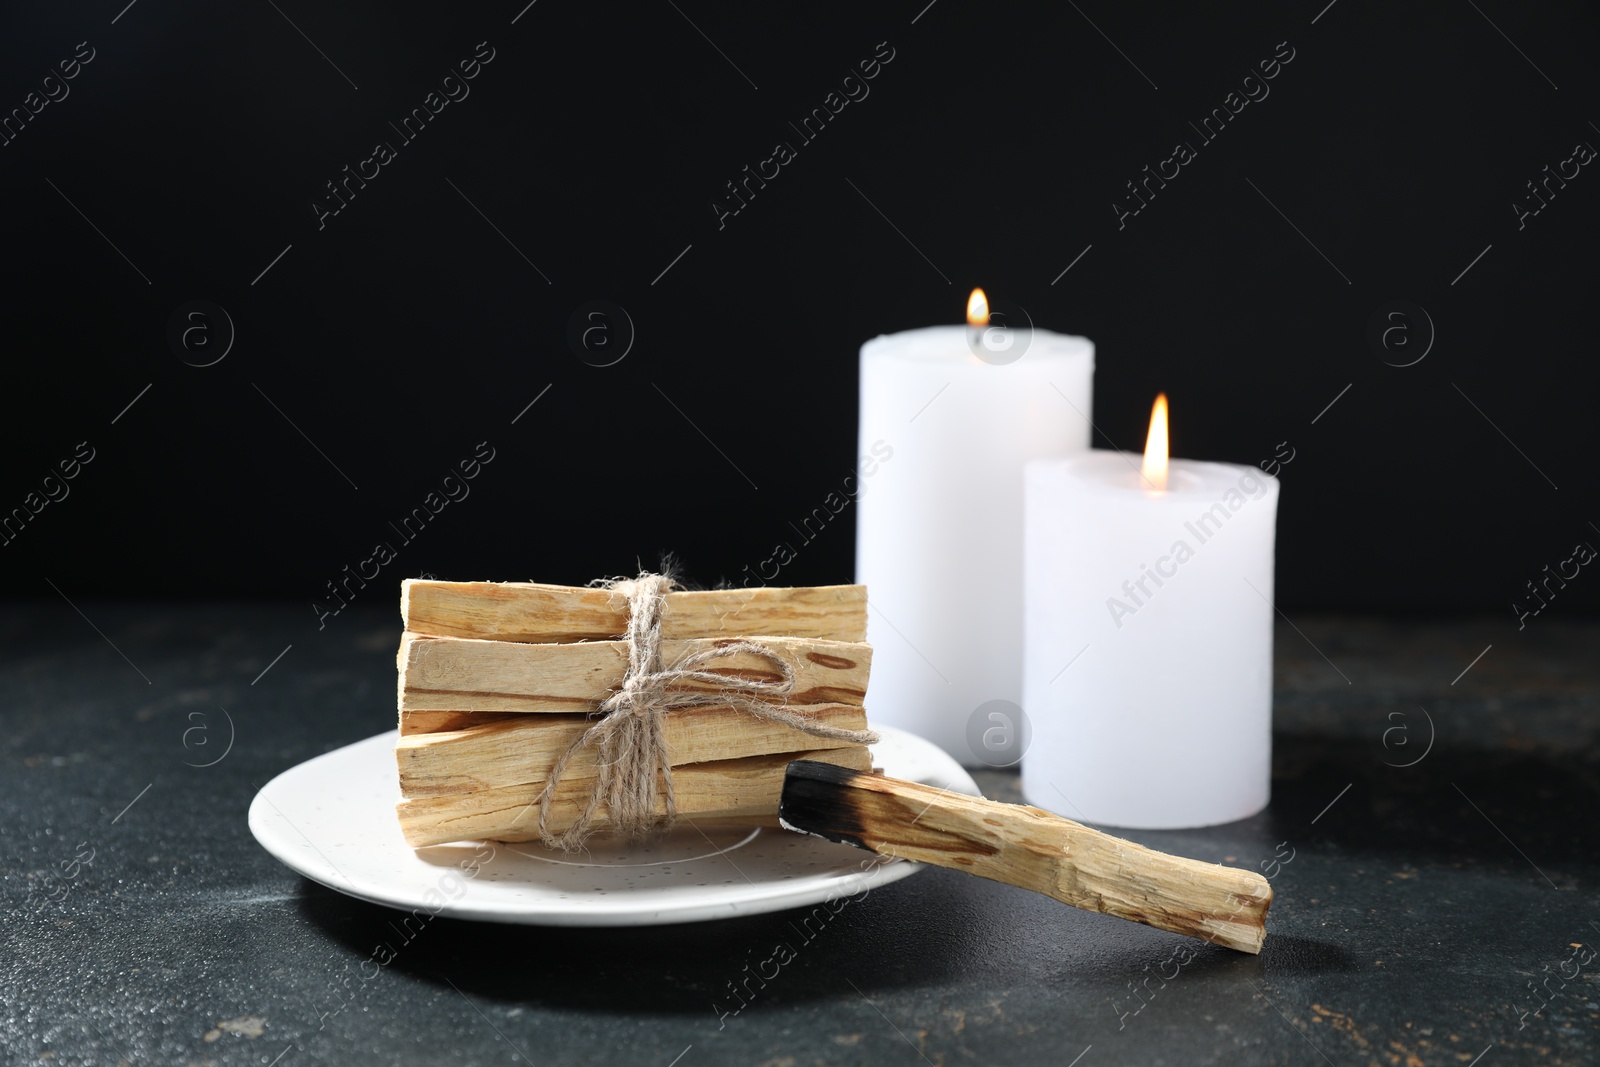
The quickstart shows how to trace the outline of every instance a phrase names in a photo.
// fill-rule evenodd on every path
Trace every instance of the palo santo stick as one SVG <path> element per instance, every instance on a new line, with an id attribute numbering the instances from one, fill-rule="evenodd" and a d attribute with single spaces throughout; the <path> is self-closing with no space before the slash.
<path id="1" fill-rule="evenodd" d="M 532 644 L 405 634 L 398 654 L 400 713 L 418 711 L 587 712 L 622 684 L 627 666 L 626 641 L 587 642 L 572 644 Z M 765 636 L 756 640 L 789 665 L 795 676 L 795 689 L 787 698 L 795 704 L 862 703 L 869 678 L 871 646 L 862 643 Z M 750 653 L 735 653 L 704 668 L 725 676 L 780 681 L 768 660 Z M 682 655 L 727 643 L 731 638 L 663 641 L 662 660 L 669 665 Z"/>
<path id="2" fill-rule="evenodd" d="M 597 720 L 585 716 L 520 715 L 448 733 L 426 733 L 400 737 L 396 750 L 402 795 L 407 798 L 458 795 L 545 779 L 558 758 Z M 662 716 L 664 738 L 672 766 L 767 754 L 850 747 L 852 742 L 813 736 L 786 724 L 758 718 L 744 709 L 729 707 L 668 709 Z M 787 705 L 785 709 L 841 729 L 865 730 L 868 722 L 861 706 L 838 704 L 809 705 Z M 598 774 L 598 753 L 592 745 L 577 749 L 567 765 L 565 777 L 592 779 Z"/>
<path id="3" fill-rule="evenodd" d="M 779 754 L 686 765 L 672 769 L 677 812 L 691 819 L 708 818 L 769 819 L 777 810 L 786 767 L 796 757 L 865 771 L 871 767 L 868 749 L 859 747 Z M 538 839 L 539 797 L 545 783 L 539 782 L 490 789 L 459 796 L 406 799 L 396 806 L 405 841 L 414 848 L 460 840 L 530 841 Z M 551 803 L 550 831 L 558 833 L 572 825 L 587 802 L 595 779 L 564 776 Z M 609 820 L 609 808 L 602 803 L 595 828 L 604 829 Z M 664 797 L 658 804 L 658 814 L 665 814 Z"/>
<path id="4" fill-rule="evenodd" d="M 1030 806 L 1005 804 L 825 763 L 792 762 L 782 793 L 779 816 L 786 827 L 884 854 L 951 868 L 1039 892 L 1076 907 L 1112 915 L 1252 953 L 1260 952 L 1265 935 L 1264 918 L 1273 896 L 1268 882 L 1259 874 L 1157 852 Z"/>
<path id="5" fill-rule="evenodd" d="M 412 579 L 402 582 L 401 610 L 406 630 L 422 634 L 533 643 L 556 643 L 617 638 L 626 632 L 628 616 L 627 601 L 607 590 L 530 583 L 452 582 Z M 790 636 L 864 642 L 866 630 L 866 591 L 863 585 L 815 587 L 730 589 L 666 593 L 661 635 L 668 640 L 714 636 Z"/>
<path id="6" fill-rule="evenodd" d="M 399 734 L 403 736 L 464 730 L 493 722 L 523 718 L 522 714 L 513 712 L 475 712 L 434 710 L 402 712 L 399 717 Z"/>

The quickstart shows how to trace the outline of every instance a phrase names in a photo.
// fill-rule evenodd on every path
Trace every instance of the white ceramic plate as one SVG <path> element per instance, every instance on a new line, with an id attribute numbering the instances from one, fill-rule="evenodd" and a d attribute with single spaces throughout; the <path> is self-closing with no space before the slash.
<path id="1" fill-rule="evenodd" d="M 792 908 L 854 894 L 904 878 L 921 868 L 913 862 L 880 859 L 859 849 L 776 828 L 680 828 L 642 841 L 592 839 L 589 853 L 571 856 L 532 844 L 460 844 L 412 850 L 402 838 L 394 810 L 399 798 L 393 732 L 388 732 L 312 759 L 277 776 L 259 791 L 249 810 L 249 827 L 260 844 L 291 869 L 334 890 L 378 904 L 465 919 L 544 925 L 619 926 L 699 921 Z M 936 745 L 903 731 L 878 727 L 882 740 L 873 749 L 874 763 L 890 775 L 973 795 L 980 793 L 971 776 Z"/>

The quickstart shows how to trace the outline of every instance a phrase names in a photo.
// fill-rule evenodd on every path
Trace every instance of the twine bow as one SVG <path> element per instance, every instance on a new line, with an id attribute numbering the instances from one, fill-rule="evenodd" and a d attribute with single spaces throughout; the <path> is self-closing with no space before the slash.
<path id="1" fill-rule="evenodd" d="M 574 852 L 588 836 L 601 803 L 607 805 L 615 829 L 632 835 L 672 823 L 676 815 L 671 759 L 664 737 L 663 716 L 668 710 L 729 705 L 760 719 L 781 723 L 812 736 L 861 744 L 875 743 L 879 737 L 871 731 L 849 730 L 823 723 L 785 705 L 796 684 L 793 668 L 768 647 L 750 640 L 733 641 L 682 656 L 670 665 L 662 665 L 661 628 L 666 593 L 677 583 L 667 575 L 642 572 L 637 579 L 610 579 L 603 586 L 628 600 L 628 665 L 621 687 L 597 706 L 598 721 L 572 742 L 554 764 L 539 799 L 539 835 L 544 845 Z M 568 763 L 577 752 L 592 745 L 598 752 L 598 777 L 582 812 L 569 828 L 557 836 L 549 830 L 551 806 Z M 747 654 L 763 658 L 780 678 L 776 681 L 733 677 L 708 669 L 707 664 L 738 654 Z M 665 817 L 657 816 L 657 799 L 664 793 Z M 680 689 L 687 682 L 711 688 Z"/>

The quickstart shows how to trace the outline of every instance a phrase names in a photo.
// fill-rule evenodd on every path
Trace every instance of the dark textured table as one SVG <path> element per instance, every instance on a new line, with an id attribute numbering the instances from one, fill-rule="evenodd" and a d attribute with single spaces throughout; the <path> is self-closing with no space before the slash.
<path id="1" fill-rule="evenodd" d="M 376 974 L 360 968 L 378 943 L 396 941 L 389 910 L 336 895 L 288 871 L 257 846 L 246 827 L 247 805 L 262 782 L 304 759 L 391 727 L 398 623 L 392 610 L 342 613 L 319 632 L 308 609 L 133 607 L 61 602 L 0 611 L 5 728 L 0 779 L 0 866 L 7 918 L 0 936 L 0 1045 L 5 1063 L 254 1064 L 366 1063 L 707 1065 L 902 1064 L 1479 1064 L 1600 1062 L 1600 908 L 1596 816 L 1600 809 L 1599 626 L 1541 618 L 1519 634 L 1509 617 L 1438 623 L 1300 616 L 1278 632 L 1274 801 L 1262 816 L 1211 830 L 1128 835 L 1157 848 L 1263 870 L 1276 888 L 1265 952 L 1255 958 L 1071 908 L 1013 888 L 931 869 L 849 905 L 735 1016 L 725 988 L 788 933 L 786 914 L 651 929 L 559 930 L 435 920 Z M 979 774 L 990 796 L 1017 799 L 1015 774 Z"/>

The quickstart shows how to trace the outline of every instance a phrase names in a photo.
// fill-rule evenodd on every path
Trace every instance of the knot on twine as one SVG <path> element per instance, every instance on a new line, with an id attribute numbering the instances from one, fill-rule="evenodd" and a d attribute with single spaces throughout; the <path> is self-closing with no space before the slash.
<path id="1" fill-rule="evenodd" d="M 629 612 L 627 631 L 628 665 L 621 687 L 598 705 L 598 720 L 573 741 L 553 765 L 539 800 L 539 837 L 546 846 L 575 852 L 593 830 L 594 820 L 602 803 L 608 807 L 614 829 L 632 835 L 671 825 L 676 816 L 671 759 L 664 737 L 663 716 L 669 710 L 698 707 L 729 706 L 765 720 L 781 723 L 812 736 L 861 744 L 876 743 L 879 736 L 869 730 L 850 730 L 826 724 L 785 705 L 796 684 L 791 665 L 771 649 L 755 641 L 734 640 L 682 656 L 669 665 L 662 665 L 661 627 L 666 595 L 677 583 L 668 575 L 643 572 L 635 579 L 611 579 L 597 584 L 628 600 Z M 560 834 L 550 832 L 551 806 L 568 763 L 578 751 L 592 746 L 597 750 L 598 776 L 578 820 Z M 708 664 L 739 654 L 757 656 L 769 663 L 779 680 L 733 677 L 708 668 Z M 664 816 L 656 813 L 659 796 L 664 796 Z M 686 683 L 710 688 L 682 689 Z"/>

